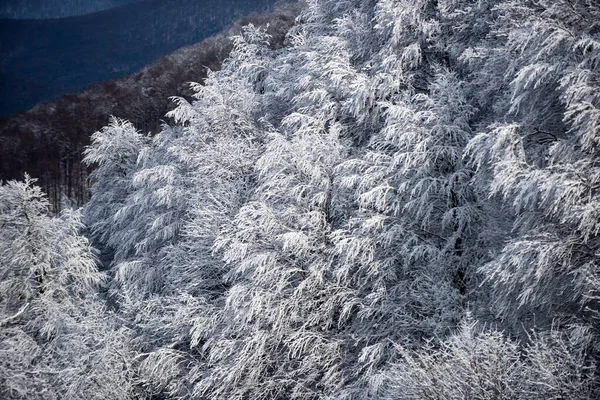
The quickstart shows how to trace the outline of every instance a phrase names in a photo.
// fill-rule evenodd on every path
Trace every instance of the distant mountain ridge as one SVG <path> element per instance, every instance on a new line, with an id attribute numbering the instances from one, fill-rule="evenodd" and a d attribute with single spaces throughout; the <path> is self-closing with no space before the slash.
<path id="1" fill-rule="evenodd" d="M 5 120 L 0 119 L 0 180 L 22 179 L 24 171 L 36 178 L 49 196 L 55 210 L 59 208 L 63 199 L 81 206 L 88 198 L 87 170 L 81 163 L 82 151 L 89 142 L 89 136 L 107 124 L 110 115 L 129 120 L 142 132 L 155 134 L 160 130 L 161 120 L 173 106 L 170 96 L 180 96 L 191 99 L 190 81 L 203 82 L 209 69 L 214 71 L 220 69 L 222 61 L 228 56 L 232 46 L 230 36 L 239 35 L 243 26 L 250 24 L 264 28 L 271 37 L 270 41 L 272 48 L 279 48 L 283 45 L 286 34 L 300 11 L 301 5 L 292 3 L 277 3 L 272 12 L 261 14 L 253 13 L 236 21 L 226 30 L 216 35 L 162 57 L 132 75 L 91 85 L 81 92 L 64 95 L 52 102 L 38 104 L 34 108 Z"/>
<path id="2" fill-rule="evenodd" d="M 63 94 L 80 90 L 89 84 L 130 74 L 154 60 L 183 46 L 198 42 L 220 31 L 240 17 L 255 11 L 260 12 L 267 10 L 276 0 L 142 0 L 107 10 L 83 16 L 49 20 L 0 20 L 0 35 L 3 39 L 0 43 L 0 116 L 7 116 L 29 109 L 39 102 L 51 100 Z"/>
<path id="3" fill-rule="evenodd" d="M 0 18 L 21 19 L 38 19 L 61 18 L 87 14 L 115 7 L 138 0 L 6 0 L 0 3 Z"/>

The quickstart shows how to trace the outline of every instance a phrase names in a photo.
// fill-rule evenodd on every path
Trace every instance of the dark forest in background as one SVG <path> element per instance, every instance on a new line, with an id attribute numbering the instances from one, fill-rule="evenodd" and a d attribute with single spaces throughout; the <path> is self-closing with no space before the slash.
<path id="1" fill-rule="evenodd" d="M 28 111 L 0 121 L 0 179 L 22 179 L 25 172 L 38 179 L 40 184 L 49 195 L 55 211 L 60 209 L 63 200 L 80 206 L 88 197 L 87 170 L 81 163 L 82 151 L 89 142 L 91 134 L 105 125 L 111 115 L 129 120 L 143 132 L 153 134 L 157 132 L 166 113 L 172 107 L 171 96 L 189 97 L 192 93 L 188 83 L 192 81 L 202 81 L 208 70 L 218 70 L 231 49 L 231 36 L 240 32 L 242 26 L 252 23 L 259 26 L 269 26 L 268 31 L 272 36 L 272 46 L 282 47 L 286 32 L 293 23 L 297 11 L 290 7 L 280 7 L 270 14 L 255 14 L 239 19 L 224 32 L 196 44 L 185 47 L 156 61 L 130 76 L 95 84 L 78 93 L 64 95 L 52 102 L 40 104 Z"/>
<path id="2" fill-rule="evenodd" d="M 158 58 L 183 46 L 193 44 L 219 32 L 239 18 L 252 12 L 261 12 L 273 5 L 274 0 L 201 0 L 143 0 L 96 13 L 70 18 L 43 20 L 4 20 L 0 21 L 0 104 L 0 116 L 6 117 L 18 111 L 28 110 L 40 101 L 54 100 L 60 95 L 80 90 L 89 84 L 119 77 L 132 73 Z"/>

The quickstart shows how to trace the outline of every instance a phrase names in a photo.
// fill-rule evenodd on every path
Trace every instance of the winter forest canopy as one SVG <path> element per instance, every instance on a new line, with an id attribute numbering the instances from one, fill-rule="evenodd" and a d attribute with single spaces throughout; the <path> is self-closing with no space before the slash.
<path id="1" fill-rule="evenodd" d="M 91 199 L 82 210 L 49 215 L 49 202 L 30 177 L 0 186 L 0 397 L 10 399 L 557 399 L 599 399 L 600 325 L 600 3 L 590 0 L 308 0 L 282 48 L 270 49 L 265 30 L 250 26 L 233 39 L 233 50 L 219 72 L 210 72 L 203 84 L 194 84 L 195 100 L 176 99 L 159 134 L 150 137 L 119 117 L 94 135 L 84 158 L 93 169 Z"/>

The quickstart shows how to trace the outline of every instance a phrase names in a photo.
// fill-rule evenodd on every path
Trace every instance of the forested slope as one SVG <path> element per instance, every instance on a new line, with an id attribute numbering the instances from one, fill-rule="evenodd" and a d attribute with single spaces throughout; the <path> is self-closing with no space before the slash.
<path id="1" fill-rule="evenodd" d="M 265 26 L 271 36 L 270 43 L 275 48 L 281 47 L 287 31 L 293 23 L 299 8 L 293 3 L 282 3 L 269 13 L 253 14 L 239 19 L 225 31 L 193 45 L 184 47 L 158 60 L 129 76 L 92 85 L 80 92 L 65 95 L 52 102 L 40 104 L 30 110 L 0 122 L 0 179 L 21 179 L 25 172 L 38 179 L 38 183 L 49 196 L 53 210 L 60 210 L 64 203 L 80 206 L 90 197 L 86 168 L 82 163 L 82 151 L 90 142 L 90 136 L 108 122 L 110 115 L 117 115 L 132 122 L 143 133 L 157 134 L 166 113 L 174 106 L 170 96 L 182 96 L 190 99 L 193 93 L 188 84 L 192 81 L 202 81 L 206 76 L 208 70 L 218 70 L 232 48 L 229 37 L 240 33 L 243 26 L 252 23 L 258 26 Z"/>
<path id="2" fill-rule="evenodd" d="M 92 197 L 82 212 L 91 238 L 112 251 L 102 292 L 112 312 L 102 313 L 80 301 L 85 295 L 62 295 L 59 309 L 78 315 L 61 332 L 31 323 L 45 318 L 22 304 L 47 297 L 36 266 L 10 241 L 35 231 L 23 219 L 24 204 L 39 193 L 28 184 L 10 183 L 0 193 L 11 200 L 0 211 L 12 230 L 3 255 L 17 257 L 31 274 L 26 297 L 2 297 L 3 350 L 35 345 L 52 350 L 53 358 L 25 358 L 25 352 L 14 351 L 2 367 L 4 395 L 12 399 L 34 395 L 25 389 L 47 385 L 56 397 L 79 398 L 87 387 L 75 377 L 92 376 L 97 393 L 111 394 L 115 387 L 101 382 L 118 382 L 121 398 L 275 399 L 598 399 L 600 252 L 600 29 L 600 7 L 593 1 L 460 0 L 309 0 L 282 49 L 270 49 L 263 29 L 250 26 L 234 39 L 234 49 L 220 71 L 210 73 L 204 85 L 194 85 L 194 101 L 181 98 L 158 135 L 150 138 L 118 118 L 96 133 L 84 159 L 94 167 Z M 73 287 L 88 291 L 98 281 L 87 268 L 78 267 L 88 257 L 81 245 L 73 245 Z M 72 340 L 98 368 L 78 367 L 76 376 L 60 374 L 71 357 L 79 367 L 83 356 L 52 347 Z M 25 255 L 56 245 L 47 230 Z M 100 342 L 92 324 L 112 328 L 108 339 Z M 20 264 L 2 261 L 6 271 Z M 83 243 L 71 229 L 70 240 Z"/>
<path id="3" fill-rule="evenodd" d="M 253 12 L 267 12 L 276 0 L 140 0 L 99 12 L 75 17 L 41 20 L 0 20 L 0 117 L 7 117 L 17 112 L 27 110 L 42 101 L 51 101 L 64 94 L 81 90 L 87 85 L 128 75 L 161 57 L 187 45 L 191 45 L 220 32 L 240 18 Z"/>

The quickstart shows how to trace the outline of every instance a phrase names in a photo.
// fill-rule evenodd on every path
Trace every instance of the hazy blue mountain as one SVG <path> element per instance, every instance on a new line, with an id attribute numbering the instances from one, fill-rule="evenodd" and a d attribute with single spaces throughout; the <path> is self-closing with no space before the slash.
<path id="1" fill-rule="evenodd" d="M 62 95 L 58 99 L 40 104 L 25 112 L 19 113 L 5 120 L 0 120 L 0 180 L 21 179 L 25 171 L 29 173 L 48 194 L 54 209 L 60 208 L 65 197 L 80 204 L 88 198 L 87 172 L 81 163 L 81 154 L 91 135 L 105 126 L 111 114 L 128 120 L 145 133 L 159 133 L 165 114 L 175 106 L 170 96 L 180 96 L 190 99 L 194 92 L 188 82 L 204 82 L 210 69 L 217 72 L 233 47 L 231 37 L 241 34 L 244 26 L 250 24 L 267 29 L 272 47 L 279 48 L 283 46 L 286 34 L 299 12 L 300 5 L 279 3 L 272 12 L 248 15 L 237 20 L 227 29 L 197 43 L 180 48 L 174 52 L 160 58 L 131 75 L 94 84 L 79 92 Z"/>
<path id="2" fill-rule="evenodd" d="M 23 19 L 37 19 L 62 18 L 72 16 L 83 15 L 111 8 L 132 2 L 136 0 L 4 0 L 0 2 L 0 18 Z"/>
<path id="3" fill-rule="evenodd" d="M 82 89 L 89 84 L 129 74 L 161 56 L 182 46 L 197 42 L 220 31 L 238 18 L 254 11 L 263 11 L 273 4 L 275 0 L 207 0 L 202 2 L 194 0 L 144 0 L 100 12 L 77 17 L 43 20 L 0 20 L 0 35 L 3 39 L 0 43 L 0 116 L 7 116 L 30 108 L 40 101 L 52 100 L 62 94 Z"/>

